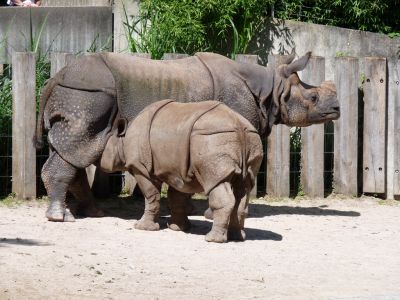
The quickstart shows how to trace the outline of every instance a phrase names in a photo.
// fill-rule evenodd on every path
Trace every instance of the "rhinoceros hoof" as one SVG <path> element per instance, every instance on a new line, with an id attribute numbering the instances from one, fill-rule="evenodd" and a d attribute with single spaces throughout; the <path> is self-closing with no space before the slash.
<path id="1" fill-rule="evenodd" d="M 246 235 L 244 231 L 239 229 L 240 230 L 228 230 L 228 240 L 239 241 L 244 241 L 246 237 Z"/>
<path id="2" fill-rule="evenodd" d="M 74 216 L 72 214 L 69 209 L 57 209 L 50 207 L 49 208 L 46 213 L 46 216 L 49 221 L 58 222 L 74 222 L 75 220 Z"/>
<path id="3" fill-rule="evenodd" d="M 168 223 L 168 227 L 172 230 L 177 231 L 189 231 L 191 227 L 191 223 L 187 220 L 182 223 Z"/>
<path id="4" fill-rule="evenodd" d="M 207 235 L 206 233 L 205 240 L 208 242 L 224 243 L 227 242 L 227 235 L 219 232 L 214 231 L 210 231 Z"/>
<path id="5" fill-rule="evenodd" d="M 154 231 L 158 231 L 160 228 L 159 224 L 152 221 L 146 220 L 141 220 L 137 221 L 134 227 L 139 230 Z"/>
<path id="6" fill-rule="evenodd" d="M 213 213 L 211 209 L 209 208 L 204 212 L 204 216 L 206 219 L 213 220 Z"/>

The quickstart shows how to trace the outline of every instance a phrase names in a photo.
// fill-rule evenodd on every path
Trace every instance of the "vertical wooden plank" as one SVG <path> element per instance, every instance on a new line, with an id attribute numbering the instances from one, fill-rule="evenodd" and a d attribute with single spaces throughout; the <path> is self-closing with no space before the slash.
<path id="1" fill-rule="evenodd" d="M 15 52 L 12 57 L 12 66 L 13 70 L 12 75 L 13 108 L 12 123 L 12 191 L 16 194 L 17 198 L 24 199 L 34 199 L 36 196 L 36 150 L 33 141 L 35 132 L 36 118 L 36 99 L 35 95 L 36 81 L 35 69 L 36 65 L 36 58 L 35 53 Z"/>
<path id="2" fill-rule="evenodd" d="M 267 140 L 267 166 L 266 170 L 267 174 L 266 191 L 268 195 L 278 197 L 289 197 L 290 193 L 290 129 L 288 126 L 279 124 L 280 125 L 274 125 L 270 134 Z M 282 57 L 278 55 L 270 55 L 268 58 L 268 67 L 274 67 L 279 65 Z"/>
<path id="3" fill-rule="evenodd" d="M 73 61 L 76 57 L 74 54 L 61 52 L 52 52 L 50 55 L 51 67 L 50 72 L 50 76 L 52 77 L 60 70 L 65 66 Z"/>
<path id="4" fill-rule="evenodd" d="M 251 55 L 239 54 L 235 56 L 235 61 L 243 63 L 256 64 L 258 64 L 258 55 Z M 251 192 L 250 191 L 250 196 L 255 197 L 257 196 L 257 177 L 255 180 L 255 184 Z"/>
<path id="5" fill-rule="evenodd" d="M 189 56 L 188 54 L 172 53 L 165 53 L 162 58 L 164 60 L 171 60 L 184 58 Z"/>
<path id="6" fill-rule="evenodd" d="M 334 121 L 334 189 L 336 193 L 352 196 L 357 196 L 358 188 L 357 180 L 358 154 L 358 96 L 359 74 L 359 62 L 357 58 L 351 57 L 339 57 L 335 59 L 335 66 L 334 75 L 338 99 L 340 103 L 341 116 L 338 120 Z"/>
<path id="7" fill-rule="evenodd" d="M 4 65 L 2 64 L 0 64 L 0 75 L 3 75 L 4 71 Z"/>
<path id="8" fill-rule="evenodd" d="M 392 64 L 393 69 L 391 73 L 392 77 L 390 80 L 389 87 L 390 85 L 392 93 L 391 95 L 391 99 L 394 106 L 394 126 L 393 135 L 394 145 L 392 161 L 393 165 L 393 195 L 400 196 L 400 134 L 400 61 L 398 60 Z"/>
<path id="9" fill-rule="evenodd" d="M 271 196 L 280 197 L 289 197 L 290 193 L 290 129 L 287 125 L 274 125 L 267 141 L 267 194 Z"/>
<path id="10" fill-rule="evenodd" d="M 302 144 L 301 155 L 301 184 L 305 195 L 312 197 L 324 197 L 324 124 L 311 125 L 310 127 L 302 128 L 301 133 L 301 140 Z M 318 86 L 324 81 L 325 75 L 325 59 L 322 57 L 314 56 L 310 58 L 307 68 L 302 73 L 302 80 L 308 84 Z"/>
<path id="11" fill-rule="evenodd" d="M 386 151 L 386 106 L 387 86 L 386 73 L 387 69 L 386 64 L 386 58 L 378 57 L 367 57 L 365 60 L 365 74 L 366 78 L 364 86 L 364 123 L 363 146 L 363 192 L 368 193 L 385 193 Z"/>

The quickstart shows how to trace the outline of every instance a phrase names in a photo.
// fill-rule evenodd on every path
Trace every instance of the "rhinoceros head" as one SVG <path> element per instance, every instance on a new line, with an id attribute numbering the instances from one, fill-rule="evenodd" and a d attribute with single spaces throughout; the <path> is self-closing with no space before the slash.
<path id="1" fill-rule="evenodd" d="M 289 57 L 287 62 L 282 64 L 276 69 L 277 75 L 280 79 L 278 84 L 274 87 L 274 99 L 275 105 L 279 107 L 280 114 L 281 118 L 280 122 L 289 126 L 300 126 L 302 127 L 338 119 L 340 115 L 339 103 L 337 97 L 335 85 L 329 81 L 324 82 L 319 86 L 312 86 L 305 83 L 300 80 L 297 73 L 305 68 L 312 53 L 308 52 L 307 54 L 297 60 L 293 61 L 293 57 Z"/>

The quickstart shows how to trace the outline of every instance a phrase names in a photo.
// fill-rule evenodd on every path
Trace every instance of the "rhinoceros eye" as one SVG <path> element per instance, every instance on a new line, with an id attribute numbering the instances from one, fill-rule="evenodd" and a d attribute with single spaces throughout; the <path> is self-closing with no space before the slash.
<path id="1" fill-rule="evenodd" d="M 315 103 L 318 101 L 318 95 L 313 95 L 311 96 L 311 100 L 314 104 Z"/>

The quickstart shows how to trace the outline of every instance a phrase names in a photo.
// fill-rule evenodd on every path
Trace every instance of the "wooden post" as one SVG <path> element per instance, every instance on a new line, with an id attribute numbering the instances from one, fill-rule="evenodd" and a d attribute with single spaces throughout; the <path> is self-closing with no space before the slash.
<path id="1" fill-rule="evenodd" d="M 235 59 L 237 62 L 253 64 L 258 64 L 258 55 L 252 55 L 238 54 Z M 255 184 L 251 192 L 250 191 L 250 196 L 256 197 L 257 195 L 257 177 L 255 180 Z"/>
<path id="2" fill-rule="evenodd" d="M 400 196 L 400 134 L 400 61 L 391 64 L 393 69 L 391 73 L 394 78 L 390 78 L 389 86 L 391 87 L 391 98 L 394 108 L 394 120 L 393 141 L 394 145 L 392 161 L 393 165 L 393 195 Z"/>
<path id="3" fill-rule="evenodd" d="M 12 75 L 13 109 L 12 120 L 12 190 L 18 199 L 32 199 L 36 198 L 36 150 L 33 141 L 35 132 L 36 118 L 36 97 L 35 93 L 36 85 L 36 77 L 35 73 L 36 61 L 35 53 L 29 52 L 14 52 L 12 58 L 12 66 L 13 70 Z"/>
<path id="4" fill-rule="evenodd" d="M 267 140 L 267 176 L 266 189 L 267 195 L 279 197 L 289 197 L 290 193 L 290 129 L 288 126 L 279 124 L 272 127 L 272 131 Z M 273 67 L 278 66 L 282 57 L 277 55 L 270 55 L 268 58 L 268 66 Z"/>
<path id="5" fill-rule="evenodd" d="M 386 164 L 386 103 L 387 93 L 386 58 L 378 57 L 367 57 L 365 60 L 365 73 L 364 96 L 364 128 L 363 141 L 363 192 L 368 193 L 376 193 L 383 194 L 386 190 L 385 182 Z"/>
<path id="6" fill-rule="evenodd" d="M 172 53 L 166 53 L 164 54 L 162 59 L 165 60 L 171 60 L 184 58 L 189 56 L 188 54 Z"/>
<path id="7" fill-rule="evenodd" d="M 357 58 L 351 57 L 339 57 L 335 59 L 335 68 L 334 73 L 337 95 L 340 105 L 341 116 L 338 121 L 334 121 L 334 191 L 337 193 L 352 196 L 357 196 L 358 188 L 357 176 L 358 160 L 358 96 L 359 74 L 359 62 Z"/>
<path id="8" fill-rule="evenodd" d="M 280 124 L 273 126 L 271 133 L 268 137 L 267 144 L 267 194 L 271 196 L 280 197 L 289 197 L 290 193 L 290 129 L 288 126 Z"/>
<path id="9" fill-rule="evenodd" d="M 302 145 L 301 154 L 301 185 L 305 195 L 312 197 L 324 197 L 324 124 L 319 124 L 317 125 L 313 125 L 309 127 L 302 128 L 301 133 L 301 141 Z M 316 56 L 315 57 L 311 57 L 306 68 L 302 73 L 302 79 L 305 83 L 317 86 L 323 82 L 325 77 L 325 58 Z"/>
<path id="10" fill-rule="evenodd" d="M 65 66 L 70 63 L 77 58 L 76 57 L 75 55 L 70 53 L 56 52 L 52 52 L 50 56 L 51 66 L 50 72 L 50 76 L 52 77 L 60 70 Z"/>
<path id="11" fill-rule="evenodd" d="M 0 64 L 0 75 L 3 75 L 4 71 L 4 65 L 2 64 Z"/>

